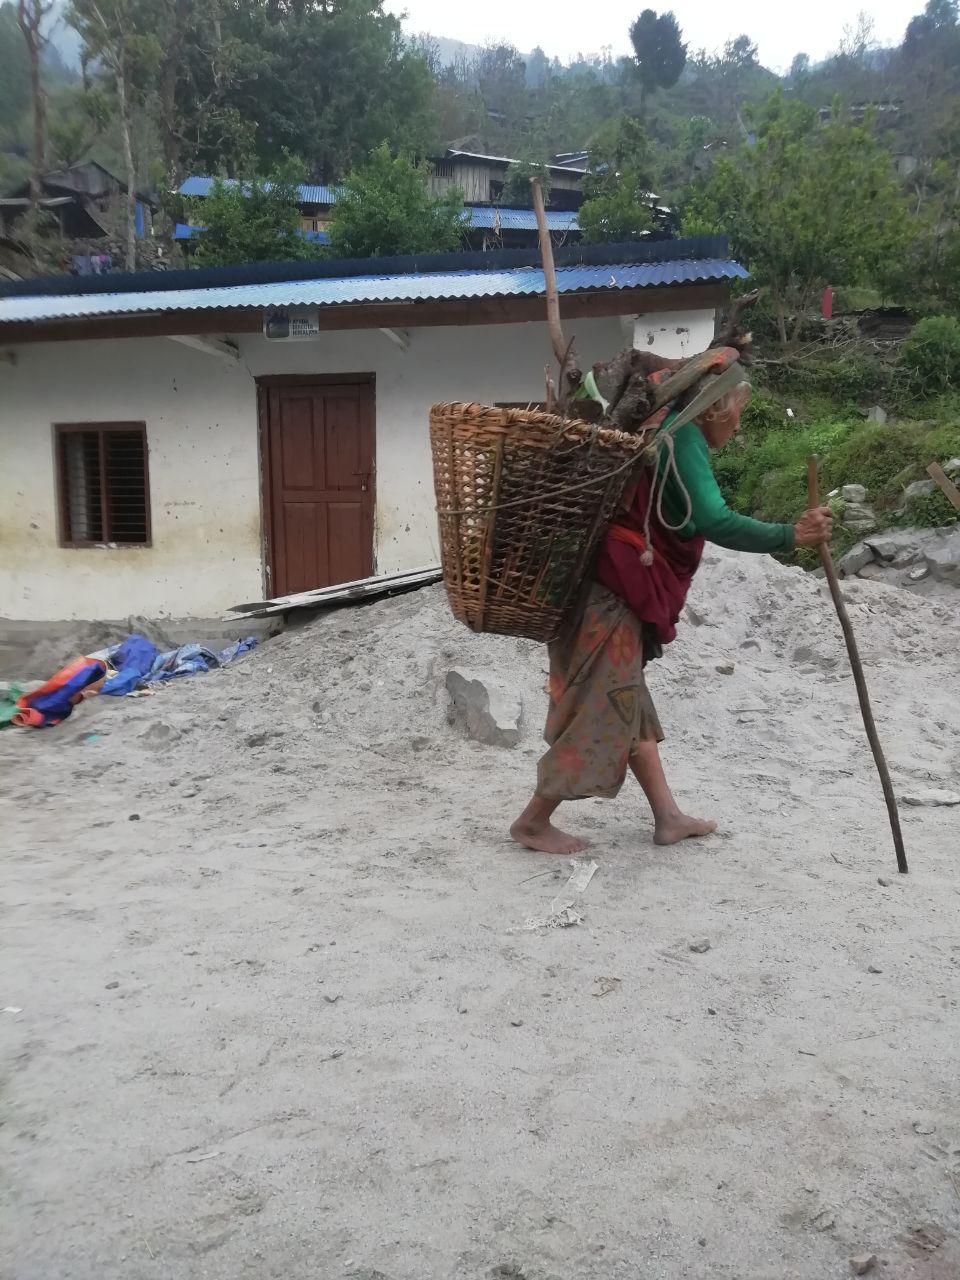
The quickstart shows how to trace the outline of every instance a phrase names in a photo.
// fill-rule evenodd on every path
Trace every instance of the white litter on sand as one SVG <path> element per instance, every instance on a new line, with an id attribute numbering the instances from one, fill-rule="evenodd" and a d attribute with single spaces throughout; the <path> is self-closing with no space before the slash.
<path id="1" fill-rule="evenodd" d="M 910 876 L 897 876 L 885 809 L 864 734 L 838 622 L 822 583 L 765 558 L 711 553 L 698 576 L 675 644 L 646 673 L 666 734 L 664 765 L 681 805 L 720 824 L 715 837 L 669 849 L 653 845 L 651 818 L 632 779 L 618 799 L 562 806 L 556 820 L 591 843 L 587 859 L 600 864 L 578 927 L 525 932 L 515 922 L 539 913 L 550 859 L 509 843 L 506 829 L 531 796 L 545 707 L 546 651 L 530 642 L 474 635 L 453 621 L 440 588 L 334 612 L 284 633 L 223 671 L 172 685 L 145 701 L 90 699 L 57 729 L 0 731 L 3 874 L 0 878 L 0 972 L 29 975 L 28 1015 L 3 1018 L 1 1152 L 5 1255 L 12 1275 L 49 1280 L 213 1280 L 355 1274 L 397 1280 L 466 1280 L 521 1271 L 532 1280 L 842 1276 L 869 1245 L 899 1280 L 958 1274 L 956 1046 L 960 1041 L 956 808 L 903 808 Z M 955 609 L 869 581 L 844 584 L 897 794 L 960 790 L 959 628 Z M 448 720 L 450 669 L 492 672 L 523 705 L 516 746 L 481 745 Z M 595 1000 L 597 974 L 617 975 L 616 994 Z M 186 1168 L 184 1152 L 225 1154 Z"/>

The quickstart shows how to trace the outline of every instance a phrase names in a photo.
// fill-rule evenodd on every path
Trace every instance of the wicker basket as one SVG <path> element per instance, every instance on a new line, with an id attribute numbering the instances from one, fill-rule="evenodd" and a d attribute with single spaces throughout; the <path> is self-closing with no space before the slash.
<path id="1" fill-rule="evenodd" d="M 644 439 L 535 411 L 456 403 L 434 405 L 429 418 L 444 581 L 453 614 L 474 631 L 519 636 L 547 642 L 558 634 L 577 601 L 599 543 L 644 455 Z"/>

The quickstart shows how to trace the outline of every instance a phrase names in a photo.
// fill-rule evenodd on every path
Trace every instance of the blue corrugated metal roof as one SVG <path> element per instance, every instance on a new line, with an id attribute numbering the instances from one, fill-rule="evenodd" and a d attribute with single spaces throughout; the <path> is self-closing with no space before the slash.
<path id="1" fill-rule="evenodd" d="M 206 228 L 202 226 L 180 223 L 176 223 L 173 239 L 177 241 L 185 241 L 200 235 Z M 302 237 L 312 243 L 329 244 L 329 236 L 327 232 L 301 229 L 299 233 Z"/>
<path id="2" fill-rule="evenodd" d="M 501 230 L 520 230 L 537 231 L 536 215 L 532 209 L 524 209 L 483 207 L 467 209 L 472 226 L 476 228 L 492 228 L 498 218 Z M 579 231 L 579 224 L 576 212 L 554 211 L 546 211 L 547 227 L 552 231 Z"/>
<path id="3" fill-rule="evenodd" d="M 520 230 L 534 232 L 538 229 L 534 210 L 482 208 L 470 208 L 465 211 L 472 227 L 478 229 L 493 229 L 498 218 L 500 230 Z M 554 232 L 575 232 L 580 230 L 576 212 L 546 212 L 548 229 Z M 186 241 L 200 234 L 205 229 L 201 226 L 177 223 L 174 232 L 174 240 Z M 329 243 L 329 236 L 324 232 L 304 232 L 307 239 L 320 243 Z"/>
<path id="4" fill-rule="evenodd" d="M 11 297 L 0 299 L 0 324 L 5 323 L 126 314 L 292 306 L 331 306 L 386 302 L 401 302 L 543 295 L 545 278 L 539 267 L 499 270 L 473 270 L 310 279 L 235 286 L 63 296 Z M 684 260 L 616 265 L 559 267 L 556 274 L 560 294 L 589 290 L 619 290 L 746 278 L 747 272 L 731 259 L 689 259 Z"/>
<path id="5" fill-rule="evenodd" d="M 301 203 L 318 204 L 333 204 L 337 198 L 336 188 L 321 184 L 301 184 L 299 188 Z M 216 179 L 208 176 L 191 176 L 184 181 L 179 190 L 179 194 L 188 197 L 207 197 Z M 232 186 L 237 182 L 233 179 L 223 179 L 225 185 Z"/>

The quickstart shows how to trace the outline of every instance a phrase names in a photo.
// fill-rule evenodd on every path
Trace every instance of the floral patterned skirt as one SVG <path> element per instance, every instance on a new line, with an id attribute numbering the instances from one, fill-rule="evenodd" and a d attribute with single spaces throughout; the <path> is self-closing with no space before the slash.
<path id="1" fill-rule="evenodd" d="M 581 618 L 549 646 L 550 670 L 549 687 L 550 701 L 544 736 L 550 748 L 539 761 L 537 795 L 557 800 L 616 796 L 624 780 L 630 755 L 640 741 L 664 738 L 657 714 L 644 680 L 643 626 L 625 603 L 599 584 L 593 586 Z"/>

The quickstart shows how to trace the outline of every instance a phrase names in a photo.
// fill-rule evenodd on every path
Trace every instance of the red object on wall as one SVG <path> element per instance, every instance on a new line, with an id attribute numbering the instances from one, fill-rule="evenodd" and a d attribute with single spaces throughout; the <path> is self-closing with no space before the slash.
<path id="1" fill-rule="evenodd" d="M 823 290 L 821 304 L 822 317 L 827 320 L 831 319 L 833 314 L 833 292 L 832 287 L 828 286 Z"/>

